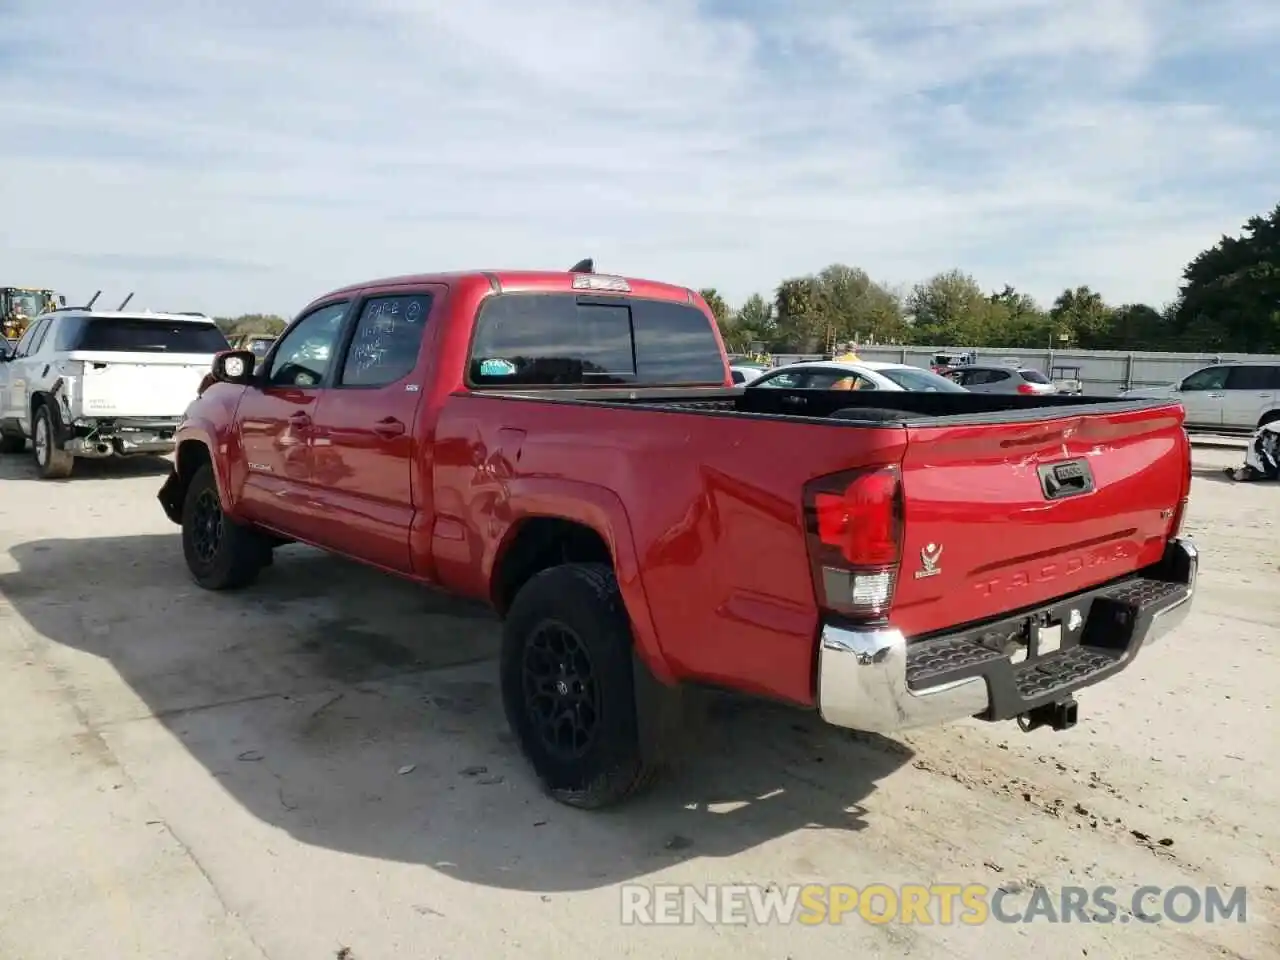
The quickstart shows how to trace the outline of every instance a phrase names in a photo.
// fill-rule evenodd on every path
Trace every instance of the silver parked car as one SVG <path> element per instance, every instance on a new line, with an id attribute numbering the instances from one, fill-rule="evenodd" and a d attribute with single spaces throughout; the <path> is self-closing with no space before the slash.
<path id="1" fill-rule="evenodd" d="M 1195 371 L 1176 383 L 1161 387 L 1136 389 L 1125 392 L 1121 396 L 1132 398 L 1176 398 L 1184 406 L 1187 429 L 1200 431 L 1251 432 L 1280 419 L 1280 362 L 1245 363 L 1232 362 L 1208 366 Z"/>
<path id="2" fill-rule="evenodd" d="M 1058 389 L 1051 380 L 1038 370 L 1025 367 L 980 365 L 973 364 L 950 369 L 943 375 L 972 392 L 983 393 L 1038 395 L 1058 393 Z"/>

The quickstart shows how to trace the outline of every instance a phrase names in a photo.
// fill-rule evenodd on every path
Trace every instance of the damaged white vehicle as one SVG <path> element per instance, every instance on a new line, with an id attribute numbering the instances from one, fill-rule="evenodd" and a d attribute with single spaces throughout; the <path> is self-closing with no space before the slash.
<path id="1" fill-rule="evenodd" d="M 1273 420 L 1262 425 L 1252 436 L 1246 452 L 1245 463 L 1239 468 L 1226 468 L 1225 473 L 1230 479 L 1242 482 L 1265 480 L 1280 481 L 1280 420 Z"/>
<path id="2" fill-rule="evenodd" d="M 76 458 L 102 458 L 171 453 L 176 428 L 218 352 L 230 349 L 227 340 L 211 318 L 201 315 L 111 311 L 65 308 L 47 313 L 34 320 L 16 346 L 0 355 L 0 452 L 19 453 L 31 442 L 37 470 L 44 479 L 70 476 Z"/>

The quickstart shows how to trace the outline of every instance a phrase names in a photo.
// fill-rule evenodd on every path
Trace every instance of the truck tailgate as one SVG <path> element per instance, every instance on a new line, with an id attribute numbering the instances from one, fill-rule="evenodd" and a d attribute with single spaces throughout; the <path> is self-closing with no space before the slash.
<path id="1" fill-rule="evenodd" d="M 69 358 L 82 364 L 82 372 L 79 387 L 84 415 L 91 417 L 179 417 L 196 396 L 201 380 L 211 369 L 212 356 L 200 354 L 181 354 L 167 355 L 108 352 L 73 352 Z"/>
<path id="2" fill-rule="evenodd" d="M 1030 422 L 1000 422 L 910 427 L 902 468 L 905 508 L 902 565 L 893 605 L 892 622 L 910 637 L 1026 608 L 1117 578 L 1160 560 L 1188 486 L 1188 448 L 1180 405 L 1112 413 L 1101 408 Z"/>

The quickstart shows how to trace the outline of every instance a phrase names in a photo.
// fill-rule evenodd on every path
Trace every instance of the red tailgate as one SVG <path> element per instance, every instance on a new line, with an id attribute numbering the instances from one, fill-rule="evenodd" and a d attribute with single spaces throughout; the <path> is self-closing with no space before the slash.
<path id="1" fill-rule="evenodd" d="M 1159 560 L 1187 490 L 1189 453 L 1180 405 L 1167 408 L 1116 413 L 1096 412 L 1071 415 L 1048 421 L 909 428 L 903 471 L 905 522 L 902 560 L 891 621 L 909 637 L 1029 607 L 1118 577 Z"/>

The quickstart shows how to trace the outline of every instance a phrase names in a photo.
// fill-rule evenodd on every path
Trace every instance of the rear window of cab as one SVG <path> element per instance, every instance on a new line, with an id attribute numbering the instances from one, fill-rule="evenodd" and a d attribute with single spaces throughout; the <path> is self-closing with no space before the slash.
<path id="1" fill-rule="evenodd" d="M 486 298 L 477 317 L 467 371 L 469 384 L 475 387 L 717 385 L 725 383 L 725 363 L 710 320 L 693 304 L 641 298 L 564 293 L 513 293 Z"/>

